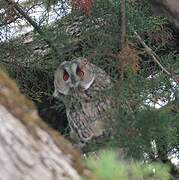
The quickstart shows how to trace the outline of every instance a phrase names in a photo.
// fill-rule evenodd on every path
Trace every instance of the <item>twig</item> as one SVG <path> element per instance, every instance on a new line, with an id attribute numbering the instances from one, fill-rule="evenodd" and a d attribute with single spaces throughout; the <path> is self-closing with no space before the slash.
<path id="1" fill-rule="evenodd" d="M 121 29 L 120 33 L 119 48 L 122 51 L 127 45 L 127 24 L 126 9 L 126 0 L 121 0 L 120 10 L 121 22 L 120 29 Z M 124 77 L 124 63 L 123 61 L 119 61 L 120 73 L 120 80 L 123 81 Z M 119 56 L 120 58 L 120 55 Z"/>
<path id="2" fill-rule="evenodd" d="M 7 66 L 13 67 L 11 66 L 15 67 L 15 69 L 21 68 L 19 69 L 23 70 L 22 69 L 30 71 L 29 70 L 35 71 L 40 73 L 44 73 L 51 74 L 47 71 L 49 70 L 47 69 L 44 68 L 44 69 L 34 66 L 27 66 L 14 61 L 10 61 L 2 60 L 1 58 L 0 64 Z"/>
<path id="3" fill-rule="evenodd" d="M 56 55 L 58 55 L 58 52 L 56 48 L 51 41 L 47 38 L 46 37 L 46 36 L 42 30 L 34 20 L 20 7 L 20 5 L 12 0 L 4 0 L 15 9 L 30 25 L 32 25 L 36 32 L 37 31 L 39 34 L 48 45 L 52 48 Z"/>
<path id="4" fill-rule="evenodd" d="M 147 54 L 151 56 L 156 64 L 158 64 L 158 65 L 166 74 L 172 78 L 172 74 L 160 63 L 160 59 L 152 49 L 145 43 L 136 31 L 134 31 L 134 33 L 139 41 L 143 46 L 144 47 Z"/>
<path id="5" fill-rule="evenodd" d="M 116 59 L 117 60 L 118 59 L 118 55 L 115 54 L 111 52 L 108 52 L 107 50 L 103 52 L 97 52 L 95 49 L 95 51 L 88 55 L 87 58 L 89 60 L 95 59 L 97 55 L 98 56 L 105 56 Z"/>
<path id="6" fill-rule="evenodd" d="M 126 23 L 127 25 L 126 10 L 126 0 L 121 0 L 120 12 L 121 18 L 121 31 L 120 36 L 119 49 L 124 49 L 122 48 L 126 47 L 127 43 L 127 30 Z"/>

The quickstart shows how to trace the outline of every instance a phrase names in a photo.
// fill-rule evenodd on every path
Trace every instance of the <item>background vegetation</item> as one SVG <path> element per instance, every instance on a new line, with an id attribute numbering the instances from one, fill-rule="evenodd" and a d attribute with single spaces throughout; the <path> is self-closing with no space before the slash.
<path id="1" fill-rule="evenodd" d="M 114 138 L 104 142 L 103 145 L 112 148 L 124 148 L 128 159 L 139 160 L 142 164 L 154 162 L 160 162 L 168 165 L 173 176 L 177 175 L 177 167 L 171 163 L 171 156 L 178 156 L 179 134 L 179 127 L 178 76 L 179 66 L 178 37 L 179 33 L 177 28 L 167 20 L 167 16 L 156 16 L 150 1 L 138 0 L 130 0 L 126 1 L 126 19 L 121 14 L 121 5 L 124 1 L 116 0 L 106 0 L 84 1 L 84 4 L 77 0 L 70 3 L 67 1 L 54 0 L 24 1 L 16 5 L 21 9 L 19 10 L 10 0 L 0 1 L 0 35 L 1 39 L 0 48 L 0 64 L 17 82 L 23 93 L 24 93 L 36 103 L 40 114 L 49 125 L 58 130 L 63 134 L 68 137 L 68 125 L 66 119 L 64 105 L 61 100 L 57 101 L 52 98 L 53 88 L 53 73 L 58 65 L 65 60 L 69 60 L 75 57 L 82 56 L 86 57 L 93 63 L 105 70 L 112 78 L 114 83 L 114 87 L 110 93 L 115 102 L 115 107 L 109 111 L 116 121 L 107 123 L 114 131 Z M 136 163 L 133 168 L 128 162 L 119 164 L 115 160 L 114 155 L 110 153 L 108 154 L 103 154 L 101 159 L 94 164 L 89 159 L 89 163 L 101 180 L 110 175 L 109 179 L 127 178 L 138 179 L 142 176 L 146 180 L 149 174 L 145 174 L 147 167 L 139 168 L 140 164 Z M 29 27 L 33 27 L 35 31 L 15 38 L 12 32 L 16 35 L 15 27 L 23 29 Z M 155 179 L 159 179 L 165 177 L 168 179 L 168 175 L 158 174 L 158 172 L 165 173 L 163 167 L 154 166 L 154 169 L 160 169 L 155 175 Z M 42 8 L 43 12 L 37 17 L 35 13 L 37 8 Z M 123 32 L 122 25 L 124 21 L 127 26 L 126 32 Z M 112 170 L 113 166 L 117 167 L 116 173 L 109 174 Z M 21 25 L 22 20 L 29 23 Z M 131 173 L 125 174 L 131 168 Z M 95 145 L 96 150 L 101 146 Z M 122 42 L 123 37 L 122 33 L 126 34 Z M 101 174 L 100 169 L 105 169 Z M 153 50 L 148 51 L 147 47 Z"/>

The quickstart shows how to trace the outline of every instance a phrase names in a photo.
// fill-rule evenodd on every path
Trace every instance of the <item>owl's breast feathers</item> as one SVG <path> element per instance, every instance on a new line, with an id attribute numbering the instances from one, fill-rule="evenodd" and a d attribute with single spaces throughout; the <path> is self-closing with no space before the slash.
<path id="1" fill-rule="evenodd" d="M 86 90 L 82 89 L 78 91 L 77 100 L 76 99 L 73 103 L 73 99 L 72 99 L 70 108 L 68 105 L 67 111 L 67 115 L 70 127 L 78 136 L 80 141 L 85 142 L 87 142 L 97 138 L 104 135 L 106 131 L 106 129 L 104 128 L 106 120 L 104 119 L 109 118 L 107 111 L 111 108 L 111 102 L 107 91 L 112 87 L 110 77 L 106 75 L 104 71 L 100 69 L 100 73 L 97 73 L 97 75 L 94 80 L 89 89 Z"/>

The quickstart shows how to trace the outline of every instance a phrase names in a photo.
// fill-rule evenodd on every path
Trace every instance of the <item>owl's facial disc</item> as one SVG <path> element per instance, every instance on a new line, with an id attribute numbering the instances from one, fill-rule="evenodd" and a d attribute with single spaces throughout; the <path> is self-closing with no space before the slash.
<path id="1" fill-rule="evenodd" d="M 65 65 L 63 68 L 63 80 L 67 87 L 69 87 L 71 89 L 76 89 L 79 85 L 79 80 L 77 76 L 76 75 L 76 71 L 77 65 L 73 63 L 74 64 L 68 64 L 70 63 L 66 64 Z"/>
<path id="2" fill-rule="evenodd" d="M 80 81 L 82 76 L 83 76 L 84 72 L 80 69 L 76 62 L 74 62 L 73 64 L 72 62 L 70 69 L 69 68 L 70 76 L 70 82 L 69 84 L 70 88 L 77 89 L 79 88 Z"/>
<path id="3" fill-rule="evenodd" d="M 81 78 L 83 78 L 84 74 L 84 71 L 81 69 L 83 68 L 81 68 L 78 66 L 77 65 L 76 71 L 76 75 L 80 77 Z"/>
<path id="4" fill-rule="evenodd" d="M 80 89 L 86 90 L 91 86 L 94 81 L 94 72 L 92 67 L 86 59 L 80 62 L 79 63 L 76 69 L 76 74 L 80 79 L 80 83 L 79 85 Z"/>
<path id="5" fill-rule="evenodd" d="M 63 63 L 61 67 L 62 67 L 63 71 L 62 76 L 64 84 L 64 87 L 68 88 L 68 90 L 76 91 L 87 90 L 91 85 L 94 81 L 94 75 L 93 68 L 91 67 L 89 62 L 85 59 L 86 60 L 76 59 L 69 62 L 67 62 Z"/>
<path id="6" fill-rule="evenodd" d="M 63 80 L 66 81 L 69 79 L 69 75 L 67 71 L 65 69 L 63 75 Z"/>
<path id="7" fill-rule="evenodd" d="M 77 88 L 79 86 L 79 82 L 77 78 L 72 74 L 71 75 L 71 83 L 69 84 L 71 88 Z"/>

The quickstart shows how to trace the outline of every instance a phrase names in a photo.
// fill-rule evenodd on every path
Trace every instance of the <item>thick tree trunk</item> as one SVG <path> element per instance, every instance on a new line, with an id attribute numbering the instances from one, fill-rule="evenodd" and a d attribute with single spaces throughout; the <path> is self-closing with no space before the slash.
<path id="1" fill-rule="evenodd" d="M 177 0 L 150 0 L 154 5 L 155 9 L 156 7 L 155 12 L 160 13 L 160 12 L 163 13 L 170 18 L 170 20 L 174 23 L 177 28 L 179 28 L 179 1 Z"/>
<path id="2" fill-rule="evenodd" d="M 20 94 L 14 82 L 11 81 L 4 73 L 0 72 L 0 179 L 3 180 L 41 180 L 39 179 L 48 180 L 55 180 L 72 179 L 77 180 L 81 179 L 81 175 L 87 175 L 88 172 L 83 165 L 79 153 L 73 149 L 69 142 L 64 139 L 56 132 L 49 128 L 46 124 L 42 122 L 38 116 L 36 111 L 32 103 Z"/>

